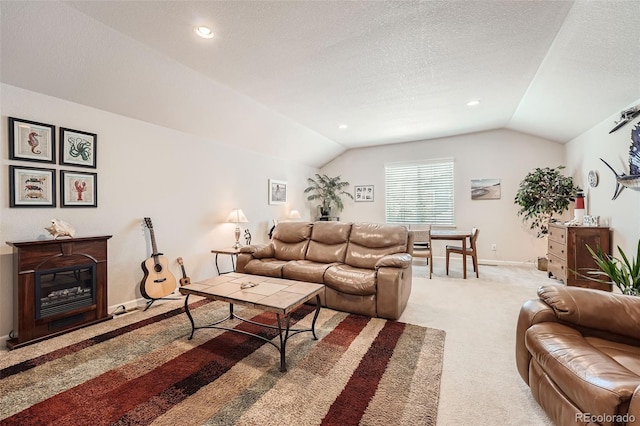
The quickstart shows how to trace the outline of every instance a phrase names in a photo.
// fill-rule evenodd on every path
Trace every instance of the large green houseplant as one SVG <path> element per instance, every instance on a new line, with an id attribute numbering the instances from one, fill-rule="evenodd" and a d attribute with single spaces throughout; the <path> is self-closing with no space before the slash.
<path id="1" fill-rule="evenodd" d="M 537 168 L 528 174 L 520 183 L 514 202 L 521 207 L 517 214 L 522 217 L 523 222 L 530 221 L 530 229 L 535 230 L 539 238 L 544 237 L 548 232 L 548 225 L 554 214 L 560 214 L 567 210 L 570 204 L 579 188 L 574 186 L 572 177 L 563 176 L 560 172 L 565 166 L 560 166 L 556 168 Z"/>
<path id="2" fill-rule="evenodd" d="M 353 199 L 353 195 L 343 189 L 349 186 L 349 182 L 342 181 L 340 176 L 330 177 L 325 174 L 316 174 L 314 178 L 307 179 L 309 185 L 303 192 L 308 195 L 306 200 L 313 201 L 320 201 L 320 210 L 321 216 L 329 216 L 332 210 L 339 212 L 343 210 L 344 206 L 341 196 L 346 196 Z"/>
<path id="3" fill-rule="evenodd" d="M 588 246 L 587 247 L 600 270 L 589 272 L 592 280 L 604 283 L 614 283 L 620 290 L 623 294 L 640 296 L 640 241 L 639 239 L 636 256 L 629 259 L 622 249 L 618 245 L 618 250 L 622 259 L 607 254 L 603 252 L 602 248 L 598 246 L 596 252 Z"/>

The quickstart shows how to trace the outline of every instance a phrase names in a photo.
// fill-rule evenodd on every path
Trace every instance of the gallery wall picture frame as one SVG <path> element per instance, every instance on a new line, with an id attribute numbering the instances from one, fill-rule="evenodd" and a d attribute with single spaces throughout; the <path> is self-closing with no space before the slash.
<path id="1" fill-rule="evenodd" d="M 60 187 L 61 207 L 97 207 L 97 173 L 72 171 L 66 170 L 60 170 Z"/>
<path id="2" fill-rule="evenodd" d="M 56 207 L 56 175 L 54 169 L 37 168 L 9 165 L 10 201 L 10 207 Z"/>
<path id="3" fill-rule="evenodd" d="M 59 136 L 60 144 L 60 156 L 59 160 L 61 165 L 66 165 L 92 168 L 96 168 L 97 148 L 97 134 L 61 127 Z"/>
<path id="4" fill-rule="evenodd" d="M 354 185 L 354 201 L 359 202 L 374 202 L 374 185 Z"/>
<path id="5" fill-rule="evenodd" d="M 281 180 L 269 179 L 269 184 L 268 199 L 270 205 L 276 205 L 285 204 L 287 201 L 287 182 Z"/>
<path id="6" fill-rule="evenodd" d="M 16 160 L 50 163 L 55 163 L 56 159 L 55 152 L 55 126 L 48 124 L 12 117 L 8 117 L 9 153 L 9 159 Z"/>

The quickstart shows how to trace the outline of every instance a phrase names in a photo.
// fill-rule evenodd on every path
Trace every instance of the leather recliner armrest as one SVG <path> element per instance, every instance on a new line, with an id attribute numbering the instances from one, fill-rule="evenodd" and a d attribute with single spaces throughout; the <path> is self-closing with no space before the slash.
<path id="1" fill-rule="evenodd" d="M 275 252 L 274 248 L 272 244 L 267 244 L 263 245 L 252 246 L 255 248 L 250 252 L 253 258 L 257 259 L 268 258 L 272 258 L 275 256 Z M 241 252 L 245 252 L 242 249 Z"/>
<path id="2" fill-rule="evenodd" d="M 379 259 L 376 263 L 375 268 L 377 269 L 383 267 L 394 267 L 403 269 L 411 266 L 412 256 L 407 253 L 399 253 L 391 255 L 387 255 Z"/>
<path id="3" fill-rule="evenodd" d="M 633 338 L 640 339 L 640 297 L 606 292 L 599 290 L 588 289 L 577 287 L 553 286 L 543 286 L 538 289 L 539 298 L 546 304 L 552 308 L 557 318 L 564 322 L 591 329 L 604 331 Z"/>
<path id="4" fill-rule="evenodd" d="M 630 425 L 636 422 L 640 422 L 640 385 L 635 390 L 633 394 L 629 405 L 628 412 L 628 418 L 626 424 Z"/>

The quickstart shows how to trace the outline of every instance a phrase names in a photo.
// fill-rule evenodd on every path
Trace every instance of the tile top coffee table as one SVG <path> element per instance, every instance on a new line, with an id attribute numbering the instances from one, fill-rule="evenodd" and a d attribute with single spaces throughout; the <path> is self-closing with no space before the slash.
<path id="1" fill-rule="evenodd" d="M 232 272 L 227 274 L 214 277 L 178 288 L 180 293 L 187 296 L 185 300 L 185 311 L 191 323 L 192 329 L 189 340 L 191 340 L 196 329 L 211 328 L 237 332 L 258 338 L 274 346 L 280 353 L 280 371 L 286 371 L 286 342 L 291 336 L 303 332 L 311 332 L 316 341 L 315 324 L 321 307 L 320 302 L 320 294 L 324 289 L 324 285 L 320 284 Z M 208 325 L 196 326 L 189 309 L 188 300 L 191 294 L 214 300 L 223 301 L 229 303 L 229 315 Z M 316 308 L 311 328 L 307 329 L 290 329 L 290 314 L 300 306 L 315 297 L 316 301 Z M 278 330 L 280 345 L 259 335 L 233 328 L 224 327 L 219 324 L 234 318 L 257 325 Z M 277 321 L 277 327 L 248 320 L 235 315 L 233 309 L 234 303 L 275 313 Z"/>

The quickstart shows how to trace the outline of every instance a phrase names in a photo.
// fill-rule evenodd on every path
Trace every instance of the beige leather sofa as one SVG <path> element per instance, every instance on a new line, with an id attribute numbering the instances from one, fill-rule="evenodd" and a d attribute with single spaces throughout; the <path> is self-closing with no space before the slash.
<path id="1" fill-rule="evenodd" d="M 519 373 L 530 388 L 535 399 L 557 425 L 640 425 L 640 298 L 578 287 L 544 286 L 538 290 L 538 299 L 528 301 L 522 306 L 518 320 L 516 338 L 516 360 Z"/>
<path id="2" fill-rule="evenodd" d="M 398 319 L 405 308 L 411 291 L 412 277 L 411 261 L 412 237 L 404 226 L 367 223 L 320 222 L 284 222 L 277 225 L 269 245 L 243 247 L 238 257 L 236 271 L 245 273 L 325 284 L 325 292 L 321 297 L 322 305 L 334 309 L 374 317 Z"/>

